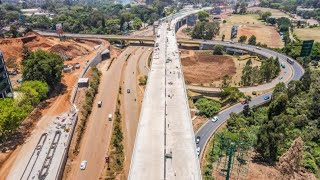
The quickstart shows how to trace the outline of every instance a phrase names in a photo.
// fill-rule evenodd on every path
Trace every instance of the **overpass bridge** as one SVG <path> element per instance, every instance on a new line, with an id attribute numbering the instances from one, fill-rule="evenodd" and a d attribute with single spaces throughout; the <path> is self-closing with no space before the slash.
<path id="1" fill-rule="evenodd" d="M 98 39 L 104 39 L 112 41 L 113 40 L 120 40 L 136 42 L 155 42 L 155 36 L 136 36 L 118 35 L 110 35 L 92 34 L 80 34 L 68 33 L 64 33 L 63 36 L 70 38 L 79 38 Z M 58 37 L 60 36 L 56 33 L 52 32 L 39 31 L 35 31 L 39 34 L 43 36 L 52 37 Z"/>
<path id="2" fill-rule="evenodd" d="M 147 42 L 154 43 L 156 40 L 156 36 L 137 36 L 117 35 L 111 35 L 91 34 L 80 34 L 68 33 L 64 33 L 63 36 L 70 38 L 79 38 L 84 39 L 82 38 L 89 39 L 104 39 L 112 41 L 119 40 L 133 42 Z M 200 45 L 205 41 L 197 39 L 191 39 L 179 38 L 178 37 L 177 42 L 180 46 L 182 44 L 191 45 Z M 59 37 L 58 33 L 41 31 L 35 31 L 39 34 L 43 36 L 50 37 Z"/>

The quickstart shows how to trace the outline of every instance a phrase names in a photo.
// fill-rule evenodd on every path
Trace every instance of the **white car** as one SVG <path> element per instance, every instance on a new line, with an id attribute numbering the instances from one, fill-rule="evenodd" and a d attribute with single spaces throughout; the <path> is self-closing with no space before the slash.
<path id="1" fill-rule="evenodd" d="M 97 106 L 98 104 L 99 109 L 102 105 L 102 101 L 98 101 Z"/>
<path id="2" fill-rule="evenodd" d="M 261 50 L 261 48 L 257 46 L 256 49 Z"/>
<path id="3" fill-rule="evenodd" d="M 109 114 L 108 117 L 109 121 L 112 121 L 112 114 Z"/>
<path id="4" fill-rule="evenodd" d="M 216 116 L 215 116 L 210 120 L 213 122 L 214 122 L 218 121 L 218 117 Z"/>
<path id="5" fill-rule="evenodd" d="M 81 170 L 85 170 L 86 169 L 87 161 L 85 160 L 81 162 L 80 167 Z"/>
<path id="6" fill-rule="evenodd" d="M 197 154 L 199 157 L 201 149 L 199 146 L 198 146 L 196 149 Z"/>

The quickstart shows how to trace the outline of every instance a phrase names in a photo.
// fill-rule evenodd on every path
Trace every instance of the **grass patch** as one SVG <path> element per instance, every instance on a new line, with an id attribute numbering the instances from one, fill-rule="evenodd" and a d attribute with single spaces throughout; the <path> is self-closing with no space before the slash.
<path id="1" fill-rule="evenodd" d="M 316 42 L 320 42 L 320 27 L 316 27 L 314 28 L 294 28 L 293 33 L 294 31 L 294 33 L 299 39 L 304 40 L 308 40 L 312 39 L 316 41 Z"/>

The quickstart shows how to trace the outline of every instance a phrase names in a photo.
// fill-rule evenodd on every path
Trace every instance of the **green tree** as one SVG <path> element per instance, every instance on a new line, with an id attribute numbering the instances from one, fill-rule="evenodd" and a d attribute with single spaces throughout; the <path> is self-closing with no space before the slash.
<path id="1" fill-rule="evenodd" d="M 253 80 L 252 75 L 253 75 L 252 71 L 253 73 L 252 61 L 250 58 L 246 63 L 246 64 L 242 71 L 241 82 L 244 86 L 249 86 L 253 84 Z"/>
<path id="2" fill-rule="evenodd" d="M 241 35 L 238 41 L 238 42 L 243 43 L 245 43 L 247 39 L 247 36 L 246 35 L 242 35 L 242 37 Z"/>
<path id="3" fill-rule="evenodd" d="M 216 55 L 223 55 L 223 46 L 219 45 L 215 45 L 213 50 L 213 54 Z"/>
<path id="4" fill-rule="evenodd" d="M 262 20 L 267 21 L 267 20 L 271 15 L 272 17 L 272 13 L 269 11 L 268 11 L 261 13 L 260 16 Z"/>
<path id="5" fill-rule="evenodd" d="M 281 32 L 287 32 L 291 26 L 291 22 L 290 19 L 289 19 L 285 17 L 282 17 L 277 20 L 278 28 L 280 31 Z"/>
<path id="6" fill-rule="evenodd" d="M 230 113 L 230 117 L 227 122 L 227 127 L 229 132 L 230 131 L 232 133 L 238 133 L 240 130 L 241 129 L 245 128 L 246 124 L 245 121 L 247 120 L 242 116 L 238 115 L 235 113 Z"/>
<path id="7" fill-rule="evenodd" d="M 133 25 L 132 25 L 134 29 L 139 30 L 142 26 L 142 22 L 140 18 L 136 17 L 135 17 L 133 21 Z"/>
<path id="8" fill-rule="evenodd" d="M 311 76 L 311 72 L 310 68 L 307 68 L 305 71 L 304 75 L 301 77 L 301 81 L 303 85 L 303 89 L 306 91 L 308 91 L 310 88 L 312 81 Z"/>
<path id="9" fill-rule="evenodd" d="M 192 38 L 197 39 L 206 39 L 211 40 L 215 35 L 219 34 L 220 27 L 218 22 L 198 22 L 193 29 L 192 34 Z"/>
<path id="10" fill-rule="evenodd" d="M 270 25 L 275 25 L 277 22 L 276 18 L 269 18 L 271 17 L 267 18 L 267 23 L 272 24 Z"/>
<path id="11" fill-rule="evenodd" d="M 257 41 L 257 39 L 255 35 L 252 35 L 248 40 L 248 44 L 252 45 L 256 45 Z"/>
<path id="12" fill-rule="evenodd" d="M 320 117 L 319 119 L 320 115 L 320 89 L 318 88 L 316 88 L 312 94 L 312 101 L 310 107 L 310 113 L 312 118 L 315 119 L 319 118 L 318 123 L 319 126 L 320 124 Z"/>
<path id="13" fill-rule="evenodd" d="M 316 60 L 319 61 L 320 59 L 320 43 L 319 42 L 315 42 L 312 48 L 311 55 L 310 56 L 312 60 Z"/>
<path id="14" fill-rule="evenodd" d="M 23 60 L 23 76 L 24 80 L 36 80 L 46 82 L 52 90 L 53 89 L 59 85 L 62 77 L 63 62 L 62 58 L 58 55 L 53 53 L 46 52 L 41 50 L 37 50 L 37 51 L 31 53 L 27 58 Z"/>
<path id="15" fill-rule="evenodd" d="M 12 35 L 13 39 L 14 38 L 18 37 L 19 31 L 18 33 L 18 29 L 15 25 L 11 25 L 10 27 L 10 31 Z"/>
<path id="16" fill-rule="evenodd" d="M 211 118 L 214 114 L 218 113 L 221 107 L 220 103 L 216 101 L 205 98 L 200 98 L 200 99 L 196 101 L 195 105 L 199 111 L 199 114 L 209 118 L 210 116 Z"/>
<path id="17" fill-rule="evenodd" d="M 264 81 L 268 82 L 279 75 L 281 70 L 280 71 L 280 66 L 279 59 L 277 58 L 275 59 L 271 57 L 262 62 L 262 64 L 260 68 L 262 79 Z"/>
<path id="18" fill-rule="evenodd" d="M 288 134 L 287 128 L 292 128 L 292 123 L 290 123 L 290 121 L 285 115 L 281 114 L 282 115 L 276 116 L 271 119 L 266 120 L 261 126 L 257 135 L 257 152 L 259 152 L 264 159 L 273 162 L 277 160 L 280 154 L 279 155 L 279 150 L 283 148 L 284 148 L 286 139 L 286 138 Z"/>
<path id="19" fill-rule="evenodd" d="M 47 96 L 49 91 L 49 87 L 48 86 L 45 82 L 37 81 L 24 81 L 21 85 L 20 89 L 23 93 L 25 90 L 32 89 L 39 94 L 38 95 L 39 100 L 43 100 L 48 97 Z"/>
<path id="20" fill-rule="evenodd" d="M 203 10 L 202 10 L 198 12 L 198 17 L 199 21 L 204 22 L 208 21 L 207 17 L 208 18 L 209 17 L 209 13 Z"/>
<path id="21" fill-rule="evenodd" d="M 287 89 L 288 91 L 288 97 L 291 98 L 292 98 L 300 93 L 303 89 L 303 85 L 301 81 L 299 80 L 293 80 L 289 82 L 288 85 Z"/>
<path id="22" fill-rule="evenodd" d="M 226 102 L 235 103 L 233 102 L 238 102 L 240 98 L 243 98 L 244 96 L 244 95 L 238 88 L 234 87 L 225 87 L 221 93 L 221 95 L 224 101 Z"/>

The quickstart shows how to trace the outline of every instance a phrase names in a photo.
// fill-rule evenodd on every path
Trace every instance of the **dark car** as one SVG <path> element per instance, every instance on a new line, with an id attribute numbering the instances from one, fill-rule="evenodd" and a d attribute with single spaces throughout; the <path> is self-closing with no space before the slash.
<path id="1" fill-rule="evenodd" d="M 127 89 L 127 93 L 130 93 L 130 89 Z"/>
<path id="2" fill-rule="evenodd" d="M 264 100 L 269 100 L 270 98 L 270 96 L 264 96 Z"/>
<path id="3" fill-rule="evenodd" d="M 196 144 L 199 144 L 200 140 L 200 136 L 197 136 L 196 139 Z"/>

